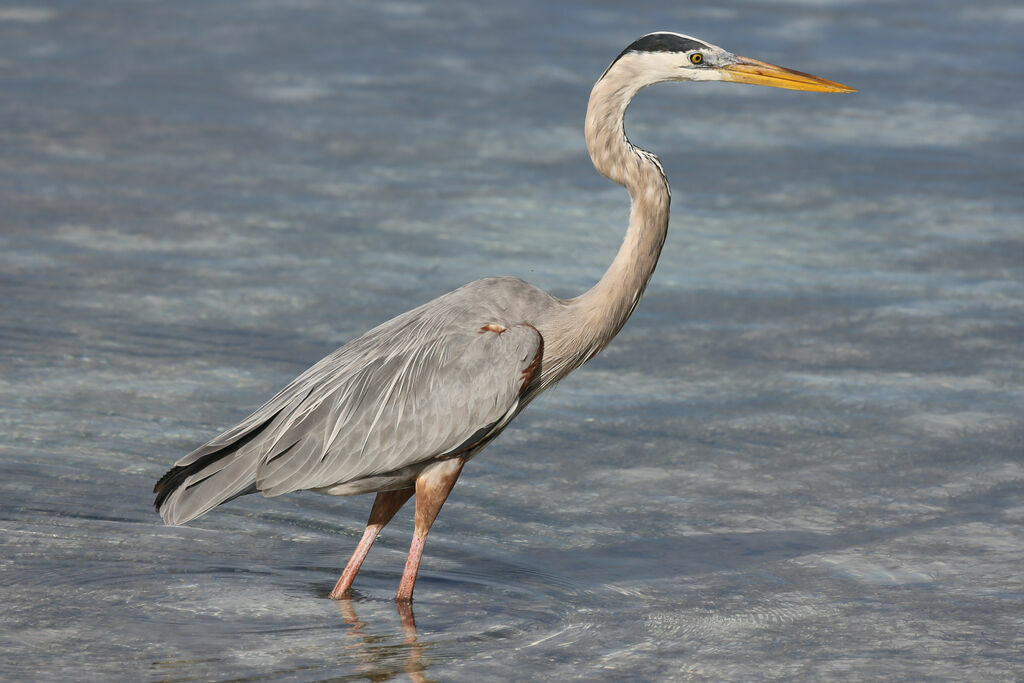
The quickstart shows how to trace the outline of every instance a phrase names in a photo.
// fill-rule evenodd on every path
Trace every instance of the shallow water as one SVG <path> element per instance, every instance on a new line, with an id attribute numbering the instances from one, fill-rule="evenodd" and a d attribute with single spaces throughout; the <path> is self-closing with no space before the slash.
<path id="1" fill-rule="evenodd" d="M 1024 235 L 1021 10 L 1016 3 L 737 2 L 715 7 L 651 3 L 337 3 L 7 3 L 0 8 L 0 645 L 0 678 L 287 679 L 680 678 L 744 679 L 903 678 L 1006 680 L 1024 676 L 1024 421 Z M 689 32 L 739 52 L 846 82 L 861 92 L 843 97 L 726 86 L 659 86 L 640 95 L 627 122 L 634 141 L 658 152 L 673 183 L 673 225 L 661 264 L 636 315 L 606 352 L 533 404 L 463 475 L 430 536 L 412 615 L 392 603 L 412 527 L 408 509 L 385 531 L 360 574 L 354 599 L 336 603 L 326 597 L 362 528 L 371 500 L 304 495 L 236 500 L 184 528 L 163 528 L 151 508 L 151 485 L 176 458 L 242 417 L 319 357 L 378 322 L 480 275 L 513 274 L 565 296 L 594 282 L 618 246 L 627 211 L 625 194 L 590 169 L 580 128 L 591 82 L 629 40 L 659 27 Z"/>

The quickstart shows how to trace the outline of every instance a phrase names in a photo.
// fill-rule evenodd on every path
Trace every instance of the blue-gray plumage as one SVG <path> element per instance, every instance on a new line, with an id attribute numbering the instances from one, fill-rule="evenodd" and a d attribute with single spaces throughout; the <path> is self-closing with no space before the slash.
<path id="1" fill-rule="evenodd" d="M 182 524 L 235 497 L 259 491 L 268 497 L 302 489 L 337 495 L 378 492 L 364 535 L 330 597 L 341 597 L 348 589 L 378 532 L 414 492 L 417 500 L 414 538 L 396 599 L 410 601 L 426 534 L 465 463 L 489 443 L 537 395 L 605 347 L 634 311 L 658 260 L 668 227 L 670 191 L 657 157 L 630 144 L 624 133 L 624 113 L 635 92 L 648 85 L 664 81 L 735 81 L 804 90 L 847 92 L 853 90 L 834 82 L 741 57 L 681 34 L 661 32 L 642 37 L 621 53 L 593 86 L 585 124 L 587 146 L 596 169 L 628 190 L 631 201 L 629 226 L 620 250 L 599 283 L 579 297 L 563 301 L 516 278 L 488 278 L 472 282 L 378 326 L 315 364 L 245 420 L 178 461 L 155 486 L 156 507 L 167 524 Z"/>
<path id="2" fill-rule="evenodd" d="M 435 459 L 466 453 L 506 426 L 530 388 L 523 374 L 533 363 L 543 343 L 535 327 L 520 324 L 546 307 L 557 307 L 557 299 L 515 278 L 489 278 L 469 284 L 380 325 L 315 364 L 244 421 L 177 462 L 167 477 L 185 475 L 178 486 L 156 502 L 165 522 L 179 525 L 207 512 L 224 496 L 233 497 L 254 489 L 270 497 L 306 488 L 341 495 L 370 492 L 414 481 L 417 471 L 426 465 L 424 453 Z M 213 457 L 214 461 L 188 475 L 184 470 Z M 496 324 L 507 328 L 499 333 L 485 327 Z"/>

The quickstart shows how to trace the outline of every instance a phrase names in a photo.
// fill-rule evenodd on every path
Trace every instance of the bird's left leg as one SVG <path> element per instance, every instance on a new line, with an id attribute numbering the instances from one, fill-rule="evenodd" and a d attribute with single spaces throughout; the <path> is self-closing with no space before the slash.
<path id="1" fill-rule="evenodd" d="M 378 492 L 373 505 L 362 539 L 353 553 L 342 574 L 329 596 L 332 599 L 340 599 L 350 588 L 366 556 L 379 533 L 416 490 L 413 487 L 393 491 L 386 491 Z"/>
<path id="2" fill-rule="evenodd" d="M 456 481 L 463 467 L 465 461 L 461 458 L 452 458 L 434 463 L 423 470 L 416 479 L 416 502 L 414 534 L 406 564 L 396 597 L 398 602 L 408 602 L 412 600 L 412 596 L 426 537 L 435 519 Z"/>

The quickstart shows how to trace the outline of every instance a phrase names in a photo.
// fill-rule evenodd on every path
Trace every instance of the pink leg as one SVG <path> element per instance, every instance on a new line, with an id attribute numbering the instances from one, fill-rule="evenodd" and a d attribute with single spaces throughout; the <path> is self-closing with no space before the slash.
<path id="1" fill-rule="evenodd" d="M 365 558 L 379 533 L 413 494 L 416 489 L 408 488 L 395 491 L 379 492 L 374 502 L 367 525 L 361 540 L 353 553 L 342 574 L 329 596 L 332 599 L 340 599 L 350 588 Z"/>
<path id="2" fill-rule="evenodd" d="M 416 505 L 414 534 L 406 564 L 396 597 L 398 602 L 411 602 L 426 537 L 436 517 L 452 489 L 462 469 L 464 462 L 461 458 L 454 458 L 449 460 L 441 461 L 423 470 L 416 481 Z"/>

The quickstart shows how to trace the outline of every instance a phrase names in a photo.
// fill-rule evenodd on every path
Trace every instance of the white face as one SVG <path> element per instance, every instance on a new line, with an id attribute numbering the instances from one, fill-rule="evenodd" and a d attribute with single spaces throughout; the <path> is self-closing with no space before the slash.
<path id="1" fill-rule="evenodd" d="M 635 94 L 641 88 L 664 81 L 724 81 L 806 91 L 848 93 L 855 89 L 837 82 L 753 59 L 738 56 L 719 47 L 678 33 L 656 32 L 642 37 L 629 46 L 609 67 L 596 86 L 607 92 L 609 88 L 622 93 Z"/>
<path id="2" fill-rule="evenodd" d="M 615 64 L 615 70 L 622 76 L 642 81 L 644 86 L 667 81 L 724 81 L 720 67 L 736 63 L 737 59 L 735 55 L 719 47 L 712 45 L 701 47 L 683 52 L 664 51 L 650 52 L 629 52 L 621 56 Z"/>

